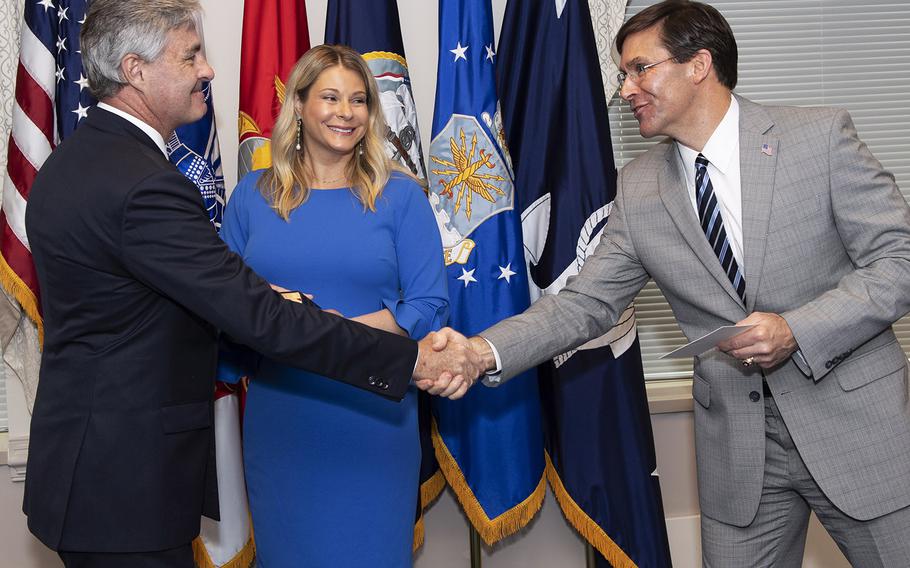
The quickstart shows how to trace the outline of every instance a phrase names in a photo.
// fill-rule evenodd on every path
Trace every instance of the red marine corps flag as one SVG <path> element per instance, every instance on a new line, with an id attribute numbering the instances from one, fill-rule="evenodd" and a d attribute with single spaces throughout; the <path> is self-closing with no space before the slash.
<path id="1" fill-rule="evenodd" d="M 272 126 L 285 96 L 285 82 L 290 71 L 301 55 L 310 48 L 304 0 L 246 0 L 244 4 L 243 34 L 241 52 L 239 109 L 239 134 L 238 179 L 251 171 L 268 167 L 271 163 L 269 147 Z"/>

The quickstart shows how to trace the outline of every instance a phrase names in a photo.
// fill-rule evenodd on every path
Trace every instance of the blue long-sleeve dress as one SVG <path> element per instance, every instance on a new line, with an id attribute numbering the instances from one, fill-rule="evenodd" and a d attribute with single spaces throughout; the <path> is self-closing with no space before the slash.
<path id="1" fill-rule="evenodd" d="M 413 385 L 402 402 L 393 402 L 354 387 L 261 358 L 250 385 L 244 419 L 244 465 L 260 568 L 308 567 L 315 568 L 411 567 L 414 516 L 417 505 L 420 457 L 416 391 Z M 349 317 L 388 308 L 408 335 L 417 339 L 445 324 L 448 303 L 440 238 L 432 210 L 419 186 L 407 176 L 394 173 L 377 202 L 375 213 L 366 210 L 350 189 L 313 190 L 305 203 L 292 212 L 288 223 L 279 217 L 255 186 L 261 172 L 254 172 L 241 179 L 227 206 L 221 234 L 226 243 L 256 272 L 271 283 L 314 295 L 314 301 L 324 309 L 332 308 Z"/>

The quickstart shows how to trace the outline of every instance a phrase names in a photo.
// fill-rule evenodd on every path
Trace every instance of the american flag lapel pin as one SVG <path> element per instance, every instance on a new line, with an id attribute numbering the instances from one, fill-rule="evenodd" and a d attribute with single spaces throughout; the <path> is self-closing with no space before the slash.
<path id="1" fill-rule="evenodd" d="M 774 150 L 772 146 L 766 143 L 764 143 L 761 147 L 761 152 L 765 155 L 769 156 L 773 156 L 774 152 Z"/>

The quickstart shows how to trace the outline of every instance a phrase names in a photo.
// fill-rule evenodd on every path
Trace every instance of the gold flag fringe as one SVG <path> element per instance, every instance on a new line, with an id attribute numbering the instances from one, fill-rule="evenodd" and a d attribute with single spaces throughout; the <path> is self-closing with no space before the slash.
<path id="1" fill-rule="evenodd" d="M 566 519 L 586 541 L 599 551 L 614 568 L 637 568 L 636 564 L 627 555 L 603 530 L 594 520 L 589 517 L 567 492 L 554 466 L 548 453 L 545 453 L 546 465 L 546 477 Z"/>
<path id="2" fill-rule="evenodd" d="M 425 536 L 424 519 L 424 512 L 440 495 L 445 486 L 446 482 L 445 478 L 441 470 L 438 470 L 420 486 L 420 516 L 415 524 L 414 531 L 413 553 L 416 553 L 419 548 L 423 545 Z"/>
<path id="3" fill-rule="evenodd" d="M 419 548 L 423 545 L 425 538 L 425 532 L 423 511 L 414 526 L 414 532 L 413 541 L 412 554 L 416 554 Z"/>
<path id="4" fill-rule="evenodd" d="M 230 560 L 226 563 L 218 566 L 212 561 L 201 537 L 197 537 L 192 543 L 195 565 L 199 568 L 251 568 L 256 557 L 256 551 L 252 527 L 251 526 L 249 539 L 241 550 Z"/>
<path id="5" fill-rule="evenodd" d="M 425 510 L 439 497 L 446 484 L 446 480 L 441 469 L 439 469 L 426 481 L 422 484 L 420 490 L 421 508 Z"/>
<path id="6" fill-rule="evenodd" d="M 471 524 L 488 546 L 517 532 L 529 523 L 541 508 L 546 490 L 546 480 L 543 474 L 538 485 L 526 499 L 511 509 L 492 519 L 488 517 L 474 495 L 458 465 L 447 448 L 439 433 L 435 419 L 432 423 L 432 437 L 438 463 L 445 477 L 456 496 Z"/>
<path id="7" fill-rule="evenodd" d="M 408 66 L 405 58 L 398 54 L 392 52 L 382 51 L 373 51 L 362 54 L 362 56 L 366 61 L 370 61 L 378 59 L 392 59 L 407 69 Z"/>
<path id="8" fill-rule="evenodd" d="M 0 254 L 0 283 L 6 291 L 18 301 L 22 309 L 27 315 L 37 326 L 39 345 L 43 345 L 44 327 L 42 318 L 38 310 L 38 304 L 37 299 L 34 293 L 8 264 L 3 256 Z"/>

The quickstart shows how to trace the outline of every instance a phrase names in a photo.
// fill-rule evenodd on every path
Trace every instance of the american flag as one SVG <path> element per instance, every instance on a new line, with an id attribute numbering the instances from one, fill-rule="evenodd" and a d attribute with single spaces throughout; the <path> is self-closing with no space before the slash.
<path id="1" fill-rule="evenodd" d="M 39 334 L 43 335 L 38 284 L 25 230 L 24 220 L 29 191 L 38 170 L 57 144 L 70 135 L 87 115 L 87 110 L 97 102 L 90 93 L 83 69 L 79 40 L 80 29 L 85 20 L 87 5 L 86 0 L 26 0 L 8 156 L 7 173 L 3 182 L 2 210 L 0 214 L 0 281 L 9 293 L 17 299 L 25 311 L 38 325 Z M 178 168 L 199 187 L 213 226 L 220 228 L 225 192 L 213 112 L 210 86 L 206 85 L 206 96 L 209 109 L 205 117 L 195 123 L 178 128 L 168 142 L 169 156 Z"/>
<path id="2" fill-rule="evenodd" d="M 0 214 L 0 282 L 20 303 L 25 311 L 38 325 L 39 333 L 43 332 L 40 311 L 40 292 L 24 226 L 25 211 L 30 189 L 38 170 L 56 145 L 73 132 L 95 101 L 89 92 L 79 49 L 79 31 L 85 16 L 86 4 L 85 0 L 27 0 L 25 6 L 11 130 L 8 152 L 7 173 L 3 181 L 2 210 Z"/>

